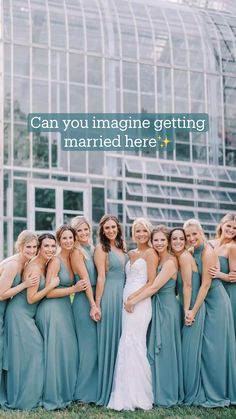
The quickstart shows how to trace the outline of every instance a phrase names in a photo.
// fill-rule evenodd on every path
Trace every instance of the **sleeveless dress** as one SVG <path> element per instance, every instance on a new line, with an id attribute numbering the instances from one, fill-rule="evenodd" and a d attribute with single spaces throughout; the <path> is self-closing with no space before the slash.
<path id="1" fill-rule="evenodd" d="M 71 305 L 70 296 L 66 296 L 58 298 L 46 298 L 39 304 L 36 315 L 36 322 L 44 339 L 44 380 L 43 403 L 43 407 L 49 410 L 64 408 L 70 404 L 74 396 L 78 367 L 78 349 L 74 322 Z M 58 288 L 70 287 L 73 284 L 66 266 L 60 260 L 60 270 L 58 274 L 60 281 Z"/>
<path id="2" fill-rule="evenodd" d="M 151 298 L 146 298 L 135 306 L 133 313 L 128 313 L 123 307 L 122 318 L 122 334 L 120 339 L 114 375 L 111 397 L 107 407 L 116 410 L 133 410 L 136 408 L 147 410 L 152 408 L 153 398 L 151 371 L 147 357 L 146 338 L 148 326 L 152 315 Z M 123 295 L 123 302 L 127 301 L 127 297 L 147 283 L 147 267 L 146 262 L 143 258 L 139 258 L 132 263 L 129 260 L 126 266 L 126 282 Z"/>
<path id="3" fill-rule="evenodd" d="M 181 312 L 179 303 L 176 298 L 175 291 L 176 281 L 171 278 L 152 298 L 152 320 L 149 328 L 148 341 L 148 356 L 151 367 L 154 396 L 154 404 L 161 407 L 169 407 L 177 404 L 181 404 L 184 398 L 183 383 L 182 353 L 181 348 Z M 161 268 L 158 267 L 158 274 Z"/>
<path id="4" fill-rule="evenodd" d="M 27 303 L 27 291 L 26 289 L 13 297 L 7 307 L 5 318 L 4 353 L 4 369 L 7 370 L 6 380 L 7 388 L 7 402 L 5 406 L 10 409 L 17 409 L 30 410 L 40 405 L 42 400 L 43 384 L 43 339 L 35 323 L 35 316 L 37 307 L 39 303 L 31 304 Z M 45 277 L 40 277 L 39 290 L 44 288 L 45 284 Z"/>
<path id="5" fill-rule="evenodd" d="M 182 331 L 182 351 L 183 369 L 184 391 L 184 404 L 189 405 L 200 405 L 205 402 L 205 395 L 202 382 L 201 369 L 202 346 L 204 329 L 205 315 L 205 302 L 199 309 L 195 318 L 195 322 L 190 326 L 183 326 Z M 190 309 L 193 307 L 196 300 L 201 283 L 201 278 L 198 272 L 192 271 L 192 292 L 190 305 Z M 181 274 L 179 271 L 177 276 L 179 295 L 179 300 L 183 309 L 183 283 Z"/>
<path id="6" fill-rule="evenodd" d="M 235 336 L 236 334 L 236 283 L 232 283 L 224 281 L 222 281 L 222 283 L 230 299 L 233 315 L 234 322 Z M 220 271 L 227 274 L 229 273 L 229 263 L 228 258 L 221 256 L 219 256 L 220 264 Z"/>
<path id="7" fill-rule="evenodd" d="M 111 250 L 108 254 L 109 269 L 106 275 L 104 290 L 101 302 L 102 317 L 97 326 L 98 328 L 98 393 L 97 404 L 105 406 L 108 404 L 112 388 L 113 377 L 115 364 L 121 332 L 122 312 L 122 304 L 123 290 L 125 279 L 125 274 L 124 265 L 121 259 L 121 257 Z"/>
<path id="8" fill-rule="evenodd" d="M 6 392 L 5 377 L 5 373 L 3 370 L 3 366 L 4 346 L 4 321 L 5 313 L 9 300 L 10 299 L 6 300 L 0 301 L 0 407 L 2 407 L 6 402 Z M 18 272 L 13 281 L 11 288 L 16 286 L 20 284 L 21 282 L 21 277 L 19 273 Z"/>
<path id="9" fill-rule="evenodd" d="M 79 350 L 79 365 L 74 400 L 80 400 L 87 403 L 93 402 L 95 403 L 97 399 L 97 380 L 98 370 L 97 331 L 97 323 L 90 318 L 90 305 L 85 292 L 77 292 L 75 295 L 72 305 Z M 92 250 L 90 245 L 81 245 L 89 259 L 84 259 L 94 296 L 95 296 L 97 273 L 94 262 Z M 78 275 L 75 275 L 75 280 L 77 283 L 80 279 Z"/>
<path id="10" fill-rule="evenodd" d="M 222 407 L 230 404 L 236 404 L 236 351 L 233 318 L 231 306 L 229 298 L 222 284 L 221 280 L 217 279 L 213 279 L 209 290 L 205 300 L 206 313 L 202 351 L 202 378 L 206 399 L 205 407 Z M 204 243 L 198 248 L 194 248 L 194 258 L 197 264 L 200 275 L 202 275 L 202 254 L 204 247 Z"/>

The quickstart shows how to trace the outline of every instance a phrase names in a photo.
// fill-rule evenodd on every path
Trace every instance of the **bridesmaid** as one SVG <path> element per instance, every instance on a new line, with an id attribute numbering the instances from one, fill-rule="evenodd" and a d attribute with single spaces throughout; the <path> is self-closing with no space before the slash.
<path id="1" fill-rule="evenodd" d="M 8 300 L 27 288 L 32 286 L 37 282 L 38 278 L 34 277 L 29 278 L 25 281 L 21 283 L 21 277 L 25 264 L 37 253 L 37 240 L 36 236 L 32 231 L 24 230 L 18 236 L 15 247 L 16 249 L 16 254 L 4 260 L 0 264 L 0 407 L 6 402 L 4 379 L 2 372 L 3 364 L 4 318 Z"/>
<path id="2" fill-rule="evenodd" d="M 70 295 L 78 291 L 80 286 L 74 284 L 74 277 L 70 262 L 70 253 L 73 248 L 75 240 L 75 232 L 70 226 L 62 225 L 56 232 L 56 239 L 60 249 L 59 253 L 50 261 L 47 269 L 46 282 L 46 286 L 51 282 L 53 278 L 59 277 L 59 286 L 48 293 L 47 298 L 42 301 L 38 308 L 36 315 L 36 321 L 44 340 L 44 367 L 45 371 L 44 378 L 43 405 L 47 410 L 59 409 L 68 406 L 73 400 L 77 376 L 78 362 L 78 351 L 77 342 L 70 298 Z"/>
<path id="3" fill-rule="evenodd" d="M 38 254 L 25 268 L 23 276 L 23 283 L 28 281 L 33 277 L 37 277 L 37 283 L 13 297 L 9 303 L 6 311 L 5 346 L 5 361 L 7 365 L 7 400 L 6 407 L 13 409 L 17 409 L 30 410 L 40 405 L 42 400 L 43 384 L 43 339 L 35 323 L 34 318 L 39 301 L 52 289 L 58 284 L 58 278 L 55 278 L 45 289 L 45 271 L 48 260 L 55 254 L 56 244 L 54 236 L 46 233 L 38 237 Z M 35 254 L 35 244 L 37 247 L 37 237 L 28 232 L 30 240 L 33 236 L 33 239 L 28 242 Z"/>
<path id="4" fill-rule="evenodd" d="M 122 304 L 123 289 L 125 280 L 125 274 L 124 267 L 127 260 L 124 241 L 123 241 L 120 223 L 116 217 L 111 215 L 104 215 L 100 220 L 98 233 L 99 243 L 96 248 L 94 258 L 98 273 L 96 292 L 96 304 L 100 311 L 101 315 L 101 319 L 98 325 L 98 392 L 97 405 L 107 405 L 111 394 L 114 369 L 118 348 L 119 340 L 121 332 Z"/>
<path id="5" fill-rule="evenodd" d="M 151 298 L 148 298 L 136 305 L 134 313 L 127 313 L 123 307 L 122 320 L 122 334 L 120 339 L 114 375 L 111 397 L 107 407 L 116 410 L 135 410 L 135 408 L 140 408 L 144 410 L 152 409 L 153 401 L 153 395 L 151 373 L 151 369 L 147 357 L 146 337 L 148 328 L 152 315 Z M 126 282 L 123 294 L 123 302 L 125 302 L 131 293 L 139 294 L 147 286 L 149 282 L 152 283 L 156 275 L 156 270 L 158 263 L 158 257 L 155 251 L 151 247 L 150 239 L 152 228 L 151 223 L 144 218 L 137 218 L 132 225 L 132 238 L 137 248 L 128 252 L 129 260 L 126 265 Z"/>
<path id="6" fill-rule="evenodd" d="M 213 278 L 217 278 L 221 279 L 224 286 L 229 296 L 233 313 L 234 321 L 235 335 L 236 333 L 236 279 L 234 280 L 229 274 L 230 271 L 236 271 L 236 214 L 228 213 L 221 220 L 217 228 L 216 235 L 216 239 L 210 242 L 214 249 L 220 261 L 220 268 L 211 268 L 209 272 Z"/>
<path id="7" fill-rule="evenodd" d="M 231 306 L 229 298 L 220 280 L 216 278 L 212 281 L 209 273 L 210 267 L 218 267 L 218 259 L 216 253 L 206 241 L 200 222 L 194 219 L 190 219 L 184 223 L 184 228 L 188 244 L 193 246 L 194 250 L 193 255 L 202 279 L 202 285 L 199 290 L 197 298 L 194 307 L 186 313 L 186 318 L 190 321 L 194 321 L 196 314 L 196 309 L 201 306 L 205 298 L 206 313 L 204 331 L 202 351 L 202 380 L 206 398 L 205 407 L 222 407 L 230 404 L 236 404 L 236 354 L 233 318 Z"/>
<path id="8" fill-rule="evenodd" d="M 98 356 L 97 351 L 97 327 L 96 322 L 92 320 L 91 316 L 96 320 L 100 319 L 100 313 L 96 306 L 94 298 L 95 294 L 97 275 L 96 267 L 95 266 L 93 256 L 94 249 L 91 243 L 91 228 L 89 222 L 85 217 L 78 216 L 72 219 L 71 224 L 76 233 L 76 242 L 73 250 L 71 254 L 71 264 L 75 277 L 76 282 L 87 285 L 86 291 L 76 293 L 72 305 L 79 350 L 79 366 L 74 400 L 80 400 L 86 403 L 96 402 L 97 398 L 97 382 L 98 368 L 97 361 Z"/>
<path id="9" fill-rule="evenodd" d="M 148 340 L 148 351 L 149 361 L 151 365 L 154 396 L 154 404 L 161 407 L 168 407 L 182 403 L 184 397 L 183 388 L 182 356 L 181 347 L 181 318 L 180 307 L 175 295 L 175 291 L 178 268 L 177 260 L 168 250 L 169 231 L 164 225 L 160 225 L 153 229 L 151 237 L 152 244 L 159 257 L 159 265 L 157 271 L 157 276 L 151 284 L 139 294 L 129 299 L 125 305 L 127 311 L 132 312 L 136 303 L 144 299 L 153 295 L 152 302 L 152 318 Z"/>
<path id="10" fill-rule="evenodd" d="M 184 389 L 184 403 L 187 405 L 200 405 L 206 401 L 202 384 L 201 369 L 202 344 L 203 338 L 205 315 L 205 306 L 204 302 L 196 311 L 195 321 L 189 322 L 185 317 L 185 323 L 182 329 L 182 351 L 183 367 Z M 186 239 L 184 230 L 181 228 L 176 228 L 170 231 L 170 238 L 171 250 L 177 258 L 179 263 L 178 282 L 179 298 L 182 308 L 183 316 L 192 308 L 195 310 L 196 299 L 201 285 L 201 278 L 198 272 L 196 263 L 192 255 L 186 249 Z"/>

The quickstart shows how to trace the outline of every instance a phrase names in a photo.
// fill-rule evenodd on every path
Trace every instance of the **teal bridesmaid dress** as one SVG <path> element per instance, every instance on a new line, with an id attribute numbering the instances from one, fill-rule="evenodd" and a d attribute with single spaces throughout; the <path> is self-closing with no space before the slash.
<path id="1" fill-rule="evenodd" d="M 27 290 L 24 290 L 12 298 L 7 307 L 5 318 L 4 351 L 4 368 L 7 372 L 6 377 L 7 399 L 5 407 L 12 409 L 30 410 L 41 405 L 43 388 L 43 339 L 35 323 L 35 316 L 37 307 L 39 303 L 32 304 L 28 304 L 27 299 Z M 45 277 L 40 277 L 39 289 L 43 289 L 45 285 Z"/>
<path id="2" fill-rule="evenodd" d="M 72 305 L 79 350 L 79 364 L 76 388 L 75 391 L 75 400 L 79 400 L 88 403 L 97 401 L 98 361 L 97 338 L 97 323 L 90 318 L 90 305 L 85 292 L 79 292 L 75 294 L 74 300 Z M 97 273 L 93 257 L 93 253 L 90 245 L 81 246 L 86 254 L 85 263 L 94 296 L 96 287 Z M 79 276 L 75 275 L 76 282 L 80 280 Z"/>
<path id="3" fill-rule="evenodd" d="M 8 303 L 9 300 L 2 300 L 4 301 L 0 301 L 0 407 L 4 406 L 6 402 L 6 392 L 5 377 L 5 373 L 3 369 L 4 346 L 4 322 L 5 314 Z M 21 281 L 21 277 L 19 273 L 15 276 L 15 277 L 12 284 L 12 287 L 19 285 Z"/>
<path id="4" fill-rule="evenodd" d="M 184 404 L 189 405 L 200 405 L 205 402 L 205 395 L 202 382 L 201 369 L 202 346 L 205 320 L 205 302 L 199 309 L 192 326 L 183 326 L 182 331 L 182 351 L 183 369 L 184 391 Z M 196 300 L 201 283 L 201 278 L 198 272 L 192 271 L 192 292 L 190 305 L 190 309 L 193 307 Z M 183 283 L 181 275 L 179 271 L 177 281 L 178 279 L 179 300 L 183 309 Z M 182 311 L 183 315 L 184 318 L 184 311 Z"/>
<path id="5" fill-rule="evenodd" d="M 206 313 L 202 349 L 202 380 L 206 398 L 205 407 L 222 407 L 231 404 L 236 404 L 236 350 L 234 328 L 233 318 L 231 306 L 229 298 L 220 279 L 213 279 L 209 290 L 205 300 Z M 202 252 L 204 248 L 204 243 L 198 248 L 194 248 L 194 257 L 197 264 L 200 275 L 202 275 Z"/>
<path id="6" fill-rule="evenodd" d="M 152 298 L 152 319 L 148 333 L 148 356 L 151 367 L 154 397 L 154 404 L 161 407 L 169 407 L 182 403 L 184 398 L 182 358 L 181 343 L 181 312 L 179 303 L 176 298 L 175 289 L 176 285 L 176 281 L 171 278 Z M 158 267 L 158 272 L 161 270 Z"/>
<path id="7" fill-rule="evenodd" d="M 234 322 L 235 336 L 236 334 L 236 283 L 232 283 L 224 281 L 222 281 L 222 283 L 230 299 L 233 315 Z M 221 256 L 219 256 L 220 264 L 220 271 L 227 274 L 229 273 L 229 263 L 228 258 Z"/>
<path id="8" fill-rule="evenodd" d="M 125 271 L 124 269 L 125 263 L 122 263 L 120 256 L 113 251 L 108 252 L 109 269 L 106 275 L 104 290 L 101 303 L 102 318 L 98 323 L 98 393 L 97 404 L 105 406 L 108 404 L 112 388 L 113 377 L 121 330 L 122 312 L 123 290 L 125 279 Z M 126 257 L 124 262 L 127 261 Z"/>
<path id="9" fill-rule="evenodd" d="M 46 298 L 39 304 L 36 315 L 36 322 L 44 339 L 44 374 L 43 407 L 48 410 L 61 409 L 69 405 L 74 398 L 74 394 L 77 376 L 78 366 L 78 349 L 71 303 L 69 296 L 58 298 Z M 65 288 L 73 285 L 66 267 L 61 260 L 60 270 L 58 274 L 60 281 L 59 287 Z"/>

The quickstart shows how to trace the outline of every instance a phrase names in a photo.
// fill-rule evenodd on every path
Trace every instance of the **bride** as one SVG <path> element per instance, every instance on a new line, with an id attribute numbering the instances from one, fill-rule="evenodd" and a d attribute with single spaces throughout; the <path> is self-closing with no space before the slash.
<path id="1" fill-rule="evenodd" d="M 147 330 L 152 316 L 151 299 L 147 298 L 136 305 L 133 313 L 128 313 L 123 308 L 122 317 L 122 334 L 120 339 L 114 374 L 111 397 L 107 407 L 116 410 L 133 410 L 137 408 L 148 410 L 152 408 L 153 398 L 151 371 L 147 357 L 146 338 Z M 125 303 L 129 295 L 138 295 L 146 287 L 148 282 L 152 282 L 156 276 L 156 271 L 158 263 L 158 257 L 155 251 L 151 248 L 149 243 L 152 227 L 149 221 L 143 218 L 139 218 L 134 221 L 132 228 L 132 235 L 133 241 L 137 244 L 137 248 L 129 252 L 129 260 L 126 265 L 126 283 L 123 294 L 123 302 Z"/>

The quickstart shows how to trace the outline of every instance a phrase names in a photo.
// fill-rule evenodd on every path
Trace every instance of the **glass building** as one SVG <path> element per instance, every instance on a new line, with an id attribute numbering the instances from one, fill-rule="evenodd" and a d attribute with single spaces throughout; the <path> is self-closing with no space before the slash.
<path id="1" fill-rule="evenodd" d="M 166 222 L 170 226 L 181 225 L 187 218 L 198 217 L 207 233 L 212 233 L 218 221 L 225 213 L 236 209 L 236 5 L 234 0 L 196 0 L 108 0 L 3 0 L 0 5 L 0 186 L 0 257 L 11 254 L 16 236 L 22 229 L 29 228 L 38 232 L 49 230 L 78 214 L 87 214 L 95 227 L 102 215 L 107 212 L 117 215 L 124 227 L 125 234 L 129 239 L 131 222 L 137 217 L 146 216 L 154 223 Z M 179 113 L 202 112 L 209 114 L 210 128 L 208 133 L 194 134 L 176 133 L 176 146 L 173 151 L 123 152 L 61 152 L 59 133 L 28 133 L 27 114 L 31 112 L 117 112 Z"/>

